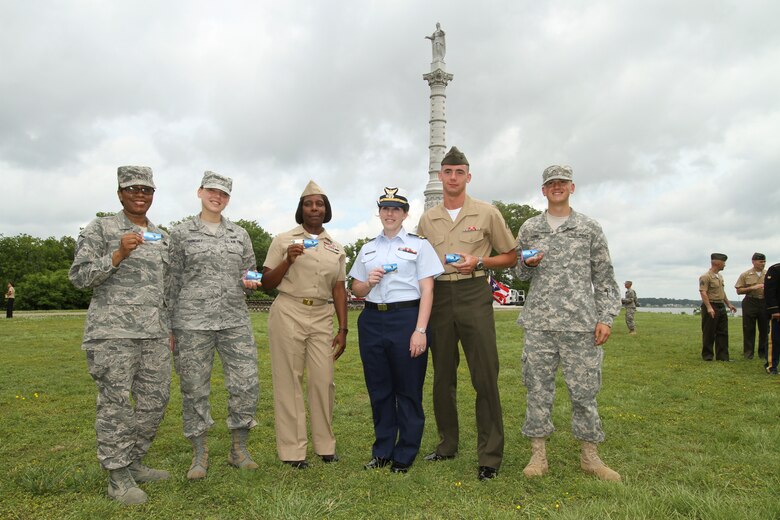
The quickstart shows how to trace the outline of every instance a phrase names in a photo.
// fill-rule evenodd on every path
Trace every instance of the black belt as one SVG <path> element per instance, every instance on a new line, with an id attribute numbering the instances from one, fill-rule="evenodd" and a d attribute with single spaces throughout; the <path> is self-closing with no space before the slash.
<path id="1" fill-rule="evenodd" d="M 716 301 L 712 301 L 709 303 L 713 306 L 725 306 L 725 304 L 724 302 Z"/>
<path id="2" fill-rule="evenodd" d="M 419 299 L 415 300 L 391 303 L 381 303 L 379 304 L 368 301 L 365 302 L 365 308 L 374 310 L 383 311 L 387 311 L 405 308 L 419 307 L 420 301 Z"/>
<path id="3" fill-rule="evenodd" d="M 764 300 L 764 298 L 751 296 L 745 296 L 746 299 L 752 299 L 762 301 Z"/>

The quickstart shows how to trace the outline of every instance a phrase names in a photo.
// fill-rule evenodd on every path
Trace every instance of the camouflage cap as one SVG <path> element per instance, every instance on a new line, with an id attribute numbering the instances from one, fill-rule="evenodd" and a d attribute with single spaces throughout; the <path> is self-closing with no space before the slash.
<path id="1" fill-rule="evenodd" d="M 405 196 L 398 195 L 398 188 L 392 188 L 384 187 L 384 194 L 380 196 L 377 203 L 379 207 L 394 207 L 405 208 L 408 212 L 409 206 L 408 200 Z"/>
<path id="2" fill-rule="evenodd" d="M 722 253 L 712 253 L 711 256 L 711 260 L 714 260 L 727 261 L 727 255 Z"/>
<path id="3" fill-rule="evenodd" d="M 453 146 L 446 154 L 442 160 L 440 165 L 470 165 L 466 157 L 457 147 Z"/>
<path id="4" fill-rule="evenodd" d="M 156 187 L 153 181 L 152 169 L 150 167 L 142 166 L 119 166 L 117 172 L 118 183 L 120 189 L 135 185 L 146 186 L 157 188 Z"/>
<path id="5" fill-rule="evenodd" d="M 546 168 L 543 172 L 543 185 L 552 180 L 563 180 L 572 181 L 573 175 L 572 167 L 567 166 L 553 165 Z"/>
<path id="6" fill-rule="evenodd" d="M 231 194 L 232 186 L 232 179 L 228 177 L 223 176 L 211 171 L 205 171 L 201 183 L 201 187 L 204 188 L 218 189 L 229 195 Z"/>
<path id="7" fill-rule="evenodd" d="M 305 197 L 309 195 L 314 195 L 316 194 L 325 196 L 325 194 L 319 186 L 311 179 L 306 186 L 302 194 L 301 193 L 301 198 Z"/>

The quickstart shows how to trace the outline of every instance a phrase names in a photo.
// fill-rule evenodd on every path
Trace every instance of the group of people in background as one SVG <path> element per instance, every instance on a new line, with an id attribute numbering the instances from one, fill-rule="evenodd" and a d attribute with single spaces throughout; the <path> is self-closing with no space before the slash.
<path id="1" fill-rule="evenodd" d="M 763 360 L 767 373 L 777 376 L 780 351 L 776 346 L 780 340 L 780 264 L 775 264 L 766 269 L 766 255 L 757 251 L 751 257 L 752 267 L 739 275 L 735 287 L 737 295 L 744 295 L 742 306 L 743 355 L 747 360 L 754 359 L 757 344 L 758 357 Z M 702 330 L 702 359 L 707 360 L 729 361 L 728 334 L 728 311 L 737 312 L 735 308 L 726 295 L 724 278 L 721 273 L 725 268 L 728 257 L 722 253 L 711 253 L 711 268 L 699 278 L 699 289 L 702 301 L 701 308 Z"/>
<path id="2" fill-rule="evenodd" d="M 248 233 L 222 216 L 233 190 L 232 179 L 207 170 L 197 190 L 201 213 L 165 232 L 147 218 L 156 189 L 149 167 L 123 166 L 118 169 L 118 195 L 123 211 L 93 220 L 80 234 L 69 277 L 75 286 L 93 288 L 82 347 L 98 390 L 96 424 L 98 461 L 109 472 L 108 495 L 125 504 L 145 503 L 147 495 L 137 484 L 169 478 L 169 473 L 142 463 L 169 403 L 172 363 L 180 379 L 184 436 L 192 443 L 193 456 L 187 479 L 206 478 L 209 466 L 207 435 L 213 423 L 209 402 L 211 374 L 215 351 L 221 359 L 228 398 L 227 424 L 232 440 L 227 463 L 242 470 L 258 469 L 246 443 L 255 421 L 259 390 L 257 352 L 244 295 L 260 286 L 278 291 L 268 318 L 277 453 L 282 462 L 296 469 L 308 468 L 307 400 L 314 453 L 325 463 L 339 462 L 332 422 L 335 395 L 334 364 L 346 348 L 348 330 L 345 249 L 324 230 L 333 214 L 327 194 L 312 180 L 303 190 L 295 214 L 296 227 L 273 238 L 260 276 Z M 545 441 L 554 431 L 551 418 L 557 368 L 561 365 L 572 404 L 572 432 L 581 443 L 581 469 L 604 480 L 619 481 L 621 476 L 601 461 L 596 448 L 605 438 L 597 408 L 604 346 L 622 304 L 606 240 L 599 223 L 573 210 L 568 202 L 575 189 L 572 168 L 554 165 L 543 170 L 541 190 L 549 205 L 544 213 L 525 221 L 515 239 L 496 207 L 468 196 L 465 189 L 473 176 L 466 156 L 454 147 L 443 157 L 440 174 L 444 201 L 424 213 L 414 234 L 403 229 L 409 210 L 408 199 L 395 188 L 386 188 L 377 201 L 381 232 L 361 248 L 351 270 L 352 292 L 367 299 L 358 321 L 358 342 L 373 419 L 375 438 L 366 470 L 387 467 L 394 473 L 407 473 L 419 453 L 424 429 L 423 388 L 430 349 L 433 365 L 433 407 L 440 442 L 423 459 L 435 464 L 458 456 L 459 428 L 456 397 L 461 344 L 476 395 L 477 478 L 484 481 L 497 477 L 504 452 L 504 427 L 498 384 L 499 362 L 488 269 L 516 268 L 519 277 L 530 282 L 530 296 L 517 323 L 525 329 L 522 380 L 528 391 L 524 435 L 530 438 L 531 458 L 523 473 L 531 479 L 548 473 Z M 538 252 L 526 258 L 518 253 L 532 248 Z"/>

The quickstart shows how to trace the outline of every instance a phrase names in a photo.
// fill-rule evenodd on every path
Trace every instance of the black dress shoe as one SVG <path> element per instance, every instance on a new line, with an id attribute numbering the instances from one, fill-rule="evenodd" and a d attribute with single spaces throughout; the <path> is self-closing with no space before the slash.
<path id="1" fill-rule="evenodd" d="M 390 459 L 381 458 L 373 457 L 369 462 L 364 465 L 364 469 L 368 470 L 372 469 L 376 469 L 384 467 L 391 463 Z"/>
<path id="2" fill-rule="evenodd" d="M 331 454 L 333 455 L 320 455 L 322 462 L 327 463 L 339 462 L 339 457 L 335 454 Z"/>
<path id="3" fill-rule="evenodd" d="M 390 470 L 393 473 L 407 473 L 410 466 L 411 465 L 403 464 L 399 463 L 393 460 Z"/>
<path id="4" fill-rule="evenodd" d="M 305 460 L 291 461 L 283 461 L 283 463 L 288 465 L 292 467 L 293 468 L 302 470 L 308 468 L 308 462 L 304 459 Z"/>
<path id="5" fill-rule="evenodd" d="M 424 457 L 424 460 L 429 462 L 447 460 L 455 458 L 455 455 L 441 455 L 434 451 Z"/>
<path id="6" fill-rule="evenodd" d="M 478 473 L 478 479 L 481 481 L 492 479 L 497 477 L 498 470 L 495 468 L 487 466 L 480 466 Z"/>

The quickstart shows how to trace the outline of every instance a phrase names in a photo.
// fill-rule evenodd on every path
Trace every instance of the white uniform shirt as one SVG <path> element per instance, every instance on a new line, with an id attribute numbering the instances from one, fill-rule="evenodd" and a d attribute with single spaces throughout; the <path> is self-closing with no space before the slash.
<path id="1" fill-rule="evenodd" d="M 367 300 L 374 303 L 394 303 L 419 299 L 421 294 L 418 280 L 431 276 L 435 277 L 444 272 L 441 262 L 432 246 L 427 240 L 406 232 L 402 227 L 394 238 L 388 240 L 383 231 L 374 239 L 363 245 L 349 273 L 351 277 L 362 282 L 367 282 L 369 272 L 386 264 L 397 264 L 397 271 L 385 273 L 384 278 L 367 294 Z"/>

